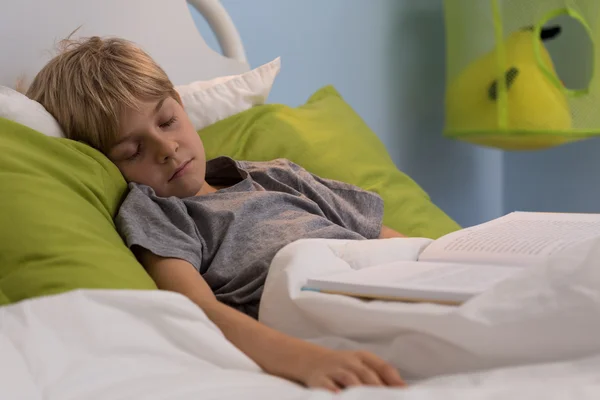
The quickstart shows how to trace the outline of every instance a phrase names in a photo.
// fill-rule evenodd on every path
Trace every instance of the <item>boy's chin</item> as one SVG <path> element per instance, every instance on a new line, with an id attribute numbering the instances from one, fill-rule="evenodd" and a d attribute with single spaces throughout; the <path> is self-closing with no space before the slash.
<path id="1" fill-rule="evenodd" d="M 182 198 L 193 197 L 197 195 L 201 190 L 203 185 L 199 182 L 181 182 L 180 184 L 169 187 L 164 191 L 164 195 L 158 194 L 162 197 L 175 197 Z"/>

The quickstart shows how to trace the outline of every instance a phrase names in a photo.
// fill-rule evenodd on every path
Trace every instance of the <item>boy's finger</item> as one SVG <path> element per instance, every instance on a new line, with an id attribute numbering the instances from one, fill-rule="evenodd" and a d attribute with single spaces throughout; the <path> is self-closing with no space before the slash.
<path id="1" fill-rule="evenodd" d="M 381 372 L 380 370 L 380 375 L 383 381 L 389 386 L 405 387 L 406 385 L 405 381 L 401 377 L 397 370 L 390 366 L 386 366 Z"/>
<path id="2" fill-rule="evenodd" d="M 353 369 L 357 376 L 359 377 L 363 384 L 373 386 L 383 386 L 384 384 L 382 380 L 378 375 L 378 373 L 365 364 L 360 366 Z"/>
<path id="3" fill-rule="evenodd" d="M 333 380 L 327 377 L 324 377 L 320 380 L 313 386 L 315 387 L 322 388 L 329 391 L 336 393 L 340 392 L 341 391 L 341 387 L 336 384 Z"/>
<path id="4" fill-rule="evenodd" d="M 331 376 L 335 382 L 343 388 L 353 386 L 357 386 L 361 385 L 361 381 L 352 371 L 348 370 L 339 370 L 339 371 L 332 373 Z"/>
<path id="5" fill-rule="evenodd" d="M 363 362 L 377 372 L 383 383 L 389 386 L 398 386 L 402 387 L 407 385 L 406 384 L 399 374 L 397 370 L 392 366 L 383 360 L 376 356 L 372 354 L 368 353 L 363 353 L 362 356 Z"/>

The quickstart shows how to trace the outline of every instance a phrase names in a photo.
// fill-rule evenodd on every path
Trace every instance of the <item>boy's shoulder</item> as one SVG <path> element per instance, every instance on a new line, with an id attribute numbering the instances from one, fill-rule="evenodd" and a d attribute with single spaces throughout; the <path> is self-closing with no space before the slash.
<path id="1" fill-rule="evenodd" d="M 286 185 L 290 185 L 294 186 L 298 184 L 298 181 L 306 179 L 304 175 L 305 169 L 299 165 L 285 158 L 279 158 L 266 161 L 238 161 L 238 166 L 252 177 L 252 179 L 264 185 L 268 185 L 269 182 L 278 182 Z"/>
<path id="2" fill-rule="evenodd" d="M 278 166 L 286 166 L 293 163 L 289 160 L 285 158 L 279 158 L 268 160 L 262 160 L 258 161 L 254 160 L 236 159 L 229 159 L 239 164 L 240 166 L 249 167 L 267 168 L 271 166 L 277 167 Z M 222 158 L 228 158 L 227 156 Z"/>
<path id="3" fill-rule="evenodd" d="M 294 173 L 304 170 L 301 166 L 285 158 L 279 158 L 266 161 L 236 161 L 240 167 L 249 172 L 262 172 L 276 170 L 289 172 Z"/>
<path id="4" fill-rule="evenodd" d="M 160 214 L 180 212 L 180 199 L 173 197 L 159 197 L 152 188 L 146 185 L 133 182 L 129 182 L 127 192 L 120 206 L 120 212 L 127 211 L 131 213 L 142 214 Z"/>

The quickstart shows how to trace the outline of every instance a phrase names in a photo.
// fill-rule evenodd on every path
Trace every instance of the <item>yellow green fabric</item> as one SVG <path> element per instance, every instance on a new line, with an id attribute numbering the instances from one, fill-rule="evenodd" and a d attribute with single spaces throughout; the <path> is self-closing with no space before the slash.
<path id="1" fill-rule="evenodd" d="M 436 238 L 461 227 L 432 202 L 430 198 L 418 184 L 408 176 L 397 169 L 385 147 L 376 135 L 342 97 L 333 86 L 326 86 L 313 94 L 305 104 L 295 108 L 280 104 L 269 104 L 258 106 L 218 122 L 200 131 L 208 158 L 226 155 L 238 160 L 265 161 L 277 158 L 287 158 L 321 177 L 343 181 L 377 193 L 383 198 L 385 205 L 384 224 L 406 235 Z"/>
<path id="2" fill-rule="evenodd" d="M 80 288 L 129 289 L 156 289 L 155 285 L 132 254 L 123 243 L 114 226 L 113 219 L 126 188 L 126 184 L 116 167 L 101 154 L 88 146 L 65 139 L 49 138 L 38 132 L 8 120 L 0 119 L 0 147 L 3 153 L 0 162 L 0 305 L 38 296 L 54 294 Z"/>

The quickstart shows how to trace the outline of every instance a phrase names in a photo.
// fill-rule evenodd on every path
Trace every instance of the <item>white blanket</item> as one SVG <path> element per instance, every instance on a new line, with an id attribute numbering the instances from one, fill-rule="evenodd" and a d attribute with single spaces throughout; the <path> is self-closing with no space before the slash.
<path id="1" fill-rule="evenodd" d="M 600 357 L 560 363 L 438 378 L 417 384 L 405 390 L 393 389 L 355 388 L 336 395 L 318 390 L 309 390 L 289 382 L 263 374 L 255 364 L 229 343 L 198 307 L 182 296 L 168 292 L 128 291 L 75 291 L 70 293 L 34 299 L 0 308 L 0 400 L 117 400 L 142 399 L 146 400 L 277 399 L 295 399 L 342 400 L 365 399 L 446 400 L 519 399 L 596 400 L 600 392 L 599 384 Z"/>
<path id="2" fill-rule="evenodd" d="M 491 291 L 472 300 L 459 307 L 379 301 L 365 301 L 349 297 L 300 290 L 309 277 L 362 268 L 397 260 L 414 260 L 429 240 L 412 238 L 364 241 L 304 240 L 293 243 L 281 250 L 273 260 L 265 288 L 260 311 L 260 321 L 286 333 L 336 348 L 367 349 L 390 361 L 409 379 L 423 379 L 443 374 L 460 373 L 497 367 L 566 360 L 598 353 L 600 348 L 600 239 L 588 241 L 564 254 L 549 259 L 543 265 L 526 269 L 513 279 L 504 282 Z"/>

